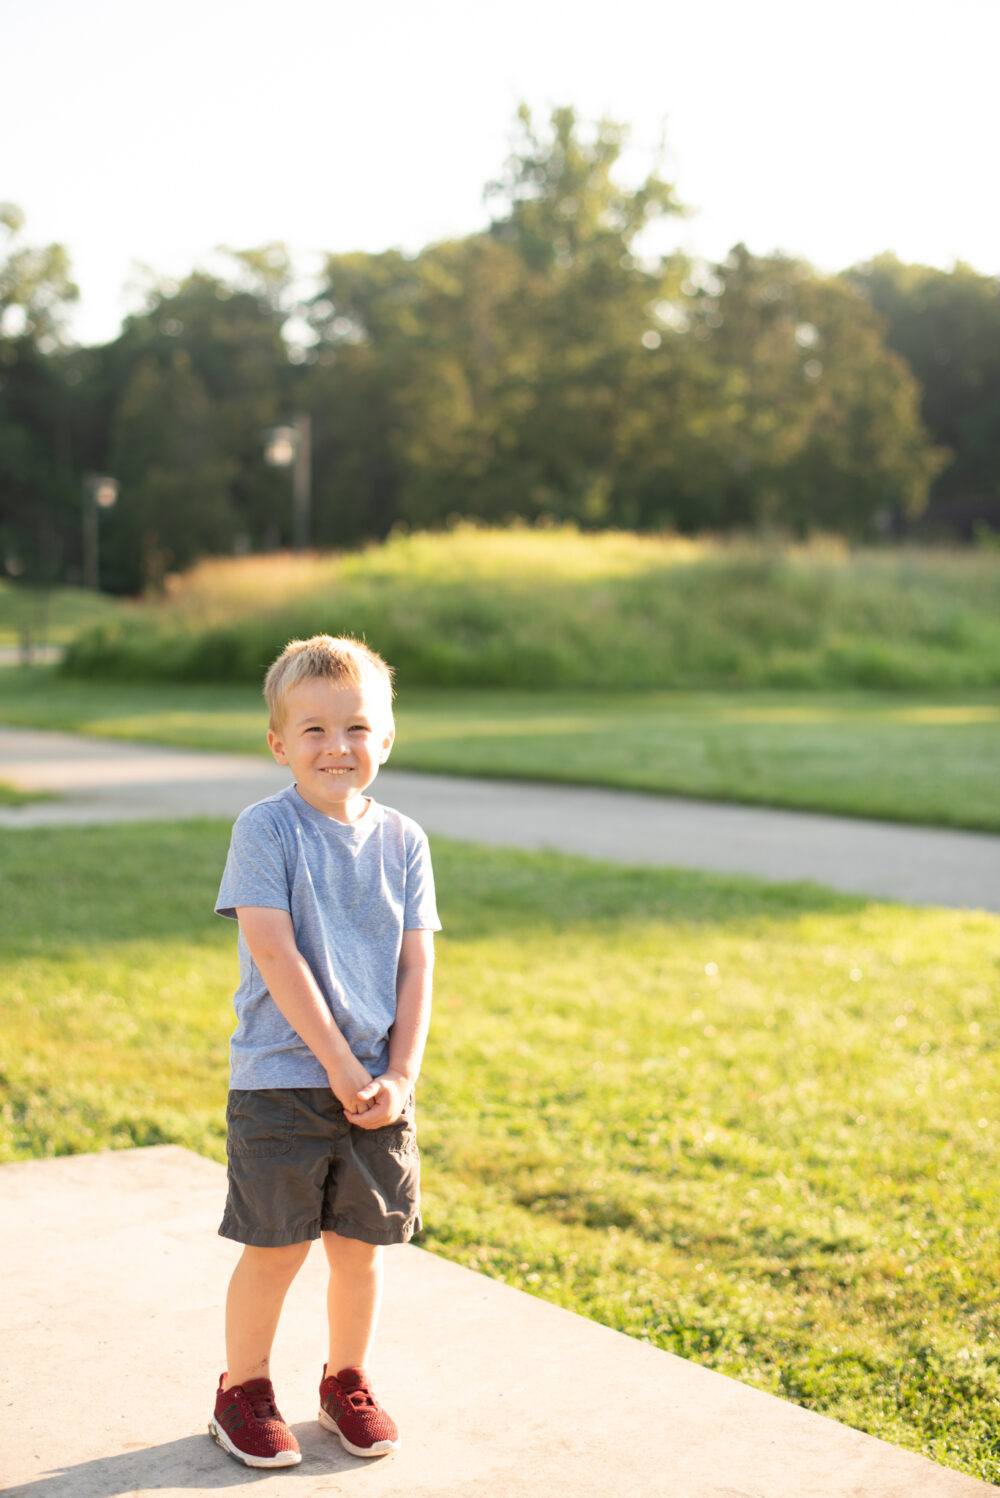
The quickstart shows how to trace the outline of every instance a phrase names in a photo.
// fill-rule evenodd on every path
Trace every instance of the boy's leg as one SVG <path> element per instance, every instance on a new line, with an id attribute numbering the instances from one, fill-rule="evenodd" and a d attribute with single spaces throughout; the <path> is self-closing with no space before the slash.
<path id="1" fill-rule="evenodd" d="M 381 1304 L 383 1244 L 406 1242 L 419 1224 L 419 1161 L 411 1096 L 403 1116 L 393 1124 L 368 1132 L 352 1125 L 337 1132 L 336 1166 L 329 1171 L 320 1227 L 330 1272 L 328 1299 L 330 1342 L 328 1360 L 320 1386 L 319 1423 L 337 1434 L 345 1449 L 355 1455 L 374 1458 L 395 1450 L 399 1444 L 398 1427 L 374 1396 L 365 1369 Z"/>
<path id="2" fill-rule="evenodd" d="M 363 1368 L 366 1364 L 380 1309 L 383 1277 L 382 1251 L 380 1247 L 340 1235 L 332 1231 L 323 1231 L 322 1236 L 330 1271 L 328 1294 L 329 1344 L 328 1370 L 331 1374 L 350 1367 Z"/>
<path id="3" fill-rule="evenodd" d="M 364 1369 L 380 1309 L 382 1282 L 382 1248 L 325 1230 L 322 1234 L 330 1268 L 328 1303 L 330 1326 L 329 1358 L 320 1387 L 319 1423 L 337 1434 L 346 1451 L 360 1457 L 377 1457 L 399 1448 L 399 1433 L 395 1423 L 374 1397 Z"/>
<path id="4" fill-rule="evenodd" d="M 255 1378 L 270 1379 L 269 1359 L 281 1309 L 288 1289 L 308 1254 L 310 1241 L 280 1247 L 264 1247 L 246 1246 L 231 1279 L 226 1304 L 226 1339 L 227 1371 L 224 1388 L 229 1388 Z"/>

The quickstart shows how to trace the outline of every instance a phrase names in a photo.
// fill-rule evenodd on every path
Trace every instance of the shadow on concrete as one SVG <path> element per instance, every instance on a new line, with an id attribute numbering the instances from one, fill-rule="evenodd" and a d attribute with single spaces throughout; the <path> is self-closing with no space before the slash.
<path id="1" fill-rule="evenodd" d="M 114 1455 L 41 1472 L 36 1480 L 3 1489 L 4 1498 L 118 1498 L 125 1494 L 181 1490 L 224 1492 L 253 1486 L 262 1481 L 273 1482 L 275 1478 L 305 1480 L 304 1494 L 314 1492 L 317 1479 L 380 1467 L 386 1459 L 375 1461 L 350 1456 L 317 1422 L 305 1421 L 291 1424 L 304 1458 L 296 1468 L 258 1469 L 246 1467 L 224 1452 L 207 1432 L 153 1446 L 124 1450 Z M 155 1419 L 155 1400 L 151 1406 L 151 1416 Z"/>
<path id="2" fill-rule="evenodd" d="M 323 1255 L 310 1256 L 289 1293 L 275 1350 L 280 1407 L 292 1421 L 305 1458 L 298 1467 L 252 1471 L 230 1459 L 206 1433 L 222 1338 L 220 1291 L 238 1249 L 214 1232 L 225 1169 L 187 1151 L 171 1146 L 13 1163 L 0 1168 L 0 1206 L 19 1231 L 4 1236 L 5 1282 L 17 1291 L 0 1298 L 0 1450 L 8 1498 L 111 1498 L 239 1492 L 266 1480 L 268 1498 L 522 1498 L 537 1491 L 558 1498 L 604 1498 L 619 1492 L 660 1498 L 984 1498 L 997 1489 L 407 1245 L 391 1251 L 376 1373 L 378 1389 L 403 1431 L 402 1449 L 383 1461 L 352 1459 L 316 1421 L 317 1361 L 326 1321 L 316 1313 L 327 1288 Z M 53 1370 L 67 1363 L 84 1371 L 70 1387 L 73 1404 L 54 1416 Z M 169 1434 L 176 1439 L 150 1446 L 150 1438 Z"/>

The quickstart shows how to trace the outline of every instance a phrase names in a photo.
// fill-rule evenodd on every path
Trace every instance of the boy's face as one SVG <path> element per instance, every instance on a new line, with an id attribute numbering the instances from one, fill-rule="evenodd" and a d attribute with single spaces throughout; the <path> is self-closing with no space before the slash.
<path id="1" fill-rule="evenodd" d="M 388 694 L 373 683 L 356 686 L 316 678 L 291 687 L 285 695 L 279 728 L 268 732 L 268 743 L 278 763 L 291 767 L 299 793 L 314 809 L 341 822 L 356 822 L 367 810 L 366 790 L 389 755 L 394 736 Z"/>

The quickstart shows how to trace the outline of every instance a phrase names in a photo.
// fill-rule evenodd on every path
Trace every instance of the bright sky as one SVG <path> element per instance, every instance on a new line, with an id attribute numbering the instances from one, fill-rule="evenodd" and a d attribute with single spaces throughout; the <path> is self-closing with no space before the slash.
<path id="1" fill-rule="evenodd" d="M 71 327 L 83 343 L 110 339 L 135 297 L 136 262 L 175 277 L 210 258 L 213 247 L 285 240 L 308 272 L 320 251 L 420 246 L 485 225 L 482 188 L 503 166 L 517 104 L 524 99 L 543 119 L 553 105 L 571 104 L 583 120 L 608 115 L 633 127 L 623 178 L 637 182 L 652 164 L 662 130 L 668 143 L 664 174 L 696 215 L 673 226 L 666 244 L 718 259 L 741 238 L 758 254 L 779 248 L 833 271 L 891 248 L 903 259 L 949 267 L 957 257 L 990 274 L 1000 274 L 1000 215 L 996 194 L 996 60 L 1000 53 L 1000 2 L 982 0 L 707 0 L 679 5 L 667 0 L 392 0 L 350 5 L 334 0 L 0 0 L 5 57 L 0 103 L 0 195 L 27 212 L 26 242 L 62 241 L 69 249 L 82 298 Z"/>

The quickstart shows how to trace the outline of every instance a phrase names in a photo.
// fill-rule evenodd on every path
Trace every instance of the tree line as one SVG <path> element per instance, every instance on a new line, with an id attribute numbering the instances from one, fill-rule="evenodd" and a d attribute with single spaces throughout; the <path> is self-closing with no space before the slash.
<path id="1" fill-rule="evenodd" d="M 566 107 L 541 125 L 522 107 L 509 160 L 485 192 L 489 223 L 480 233 L 404 253 L 330 253 L 309 296 L 298 295 L 292 258 L 281 244 L 230 253 L 226 273 L 196 269 L 179 284 L 156 283 L 112 343 L 82 348 L 66 341 L 62 321 L 76 291 L 63 249 L 27 247 L 18 210 L 0 210 L 9 245 L 0 266 L 0 546 L 7 575 L 67 580 L 80 576 L 86 474 L 113 474 L 121 500 L 101 517 L 101 585 L 135 592 L 203 554 L 272 549 L 292 541 L 289 476 L 264 464 L 263 434 L 300 411 L 311 417 L 313 470 L 312 543 L 348 547 L 403 527 L 438 527 L 457 515 L 493 522 L 571 520 L 583 527 L 689 531 L 776 528 L 796 535 L 826 529 L 857 537 L 904 528 L 932 506 L 987 517 L 1000 501 L 1000 282 L 960 265 L 950 272 L 901 263 L 890 254 L 835 276 L 781 255 L 756 256 L 741 244 L 713 266 L 645 250 L 655 221 L 683 212 L 673 186 L 652 170 L 638 186 L 622 186 L 618 173 L 626 130 L 610 121 L 588 131 Z"/>

